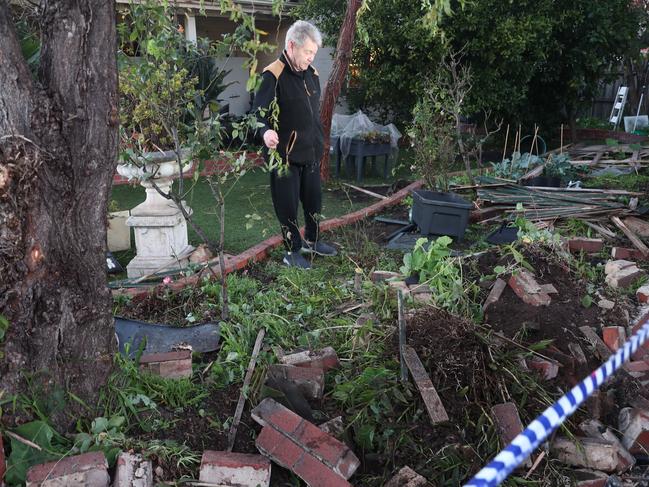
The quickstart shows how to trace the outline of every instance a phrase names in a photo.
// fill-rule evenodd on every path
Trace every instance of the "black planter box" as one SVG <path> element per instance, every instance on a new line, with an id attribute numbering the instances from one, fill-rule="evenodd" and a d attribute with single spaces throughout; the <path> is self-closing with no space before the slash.
<path id="1" fill-rule="evenodd" d="M 447 193 L 424 190 L 414 190 L 413 196 L 412 221 L 417 224 L 422 234 L 447 235 L 462 240 L 469 220 L 469 215 L 473 204 L 453 193 Z"/>

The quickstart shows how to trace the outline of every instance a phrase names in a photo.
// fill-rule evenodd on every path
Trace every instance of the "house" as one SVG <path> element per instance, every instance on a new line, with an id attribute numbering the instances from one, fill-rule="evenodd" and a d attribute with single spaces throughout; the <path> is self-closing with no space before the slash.
<path id="1" fill-rule="evenodd" d="M 185 34 L 188 40 L 195 40 L 199 37 L 206 37 L 213 40 L 219 40 L 223 34 L 234 32 L 236 25 L 226 16 L 222 15 L 218 2 L 203 1 L 203 12 L 200 11 L 200 0 L 173 1 L 179 17 L 179 21 L 183 21 Z M 279 55 L 283 49 L 286 31 L 293 21 L 285 16 L 281 19 L 272 14 L 272 0 L 241 0 L 237 1 L 247 13 L 254 13 L 257 27 L 269 34 L 263 41 L 277 46 L 273 52 L 260 54 L 258 61 L 259 70 L 274 61 Z M 250 95 L 246 90 L 246 82 L 248 78 L 248 71 L 242 66 L 245 58 L 233 56 L 224 61 L 224 69 L 231 71 L 225 79 L 225 83 L 232 83 L 224 92 L 221 97 L 223 102 L 229 104 L 229 113 L 235 115 L 242 115 L 250 109 L 251 103 Z M 333 61 L 332 57 L 333 49 L 328 47 L 322 47 L 318 52 L 313 65 L 319 71 L 323 92 L 331 70 Z M 285 0 L 284 5 L 285 12 L 291 10 L 300 0 Z M 128 5 L 131 0 L 117 0 L 118 5 Z"/>

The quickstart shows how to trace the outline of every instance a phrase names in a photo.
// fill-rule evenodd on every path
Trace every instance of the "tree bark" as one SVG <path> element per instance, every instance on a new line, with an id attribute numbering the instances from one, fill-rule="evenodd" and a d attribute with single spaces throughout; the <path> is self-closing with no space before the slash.
<path id="1" fill-rule="evenodd" d="M 0 310 L 10 323 L 4 342 L 0 343 L 0 362 L 1 392 L 7 397 L 29 389 L 43 404 L 56 426 L 67 427 L 79 418 L 80 404 L 72 399 L 71 393 L 91 407 L 95 405 L 100 387 L 110 371 L 115 344 L 111 294 L 108 288 L 105 266 L 107 205 L 117 158 L 118 138 L 117 49 L 114 0 L 45 0 L 40 3 L 41 55 L 39 74 L 33 78 L 22 55 L 7 0 L 0 0 L 0 126 Z"/>
<path id="2" fill-rule="evenodd" d="M 329 165 L 329 158 L 331 123 L 334 110 L 337 99 L 340 93 L 343 82 L 346 76 L 351 57 L 357 19 L 357 13 L 362 4 L 362 0 L 348 0 L 346 13 L 341 30 L 336 49 L 336 54 L 331 72 L 326 87 L 320 111 L 320 116 L 324 132 L 324 152 L 321 161 L 321 176 L 323 180 L 328 180 L 330 174 Z"/>

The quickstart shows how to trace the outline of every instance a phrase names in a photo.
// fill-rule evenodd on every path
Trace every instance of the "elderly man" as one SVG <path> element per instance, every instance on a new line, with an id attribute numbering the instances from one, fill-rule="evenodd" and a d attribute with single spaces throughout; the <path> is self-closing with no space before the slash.
<path id="1" fill-rule="evenodd" d="M 321 209 L 322 199 L 319 162 L 323 154 L 323 130 L 319 116 L 320 85 L 318 73 L 311 65 L 322 42 L 321 34 L 316 27 L 306 21 L 297 21 L 287 31 L 284 51 L 278 59 L 264 69 L 261 84 L 256 96 L 253 109 L 259 112 L 259 121 L 264 125 L 258 132 L 263 138 L 265 156 L 268 157 L 268 149 L 276 149 L 284 164 L 288 164 L 288 171 L 280 173 L 276 169 L 271 172 L 271 194 L 276 215 L 280 223 L 286 249 L 283 261 L 286 265 L 308 269 L 312 264 L 301 254 L 336 255 L 336 249 L 319 239 L 318 219 Z M 299 232 L 297 214 L 300 201 L 303 208 L 305 223 L 304 241 Z M 271 119 L 271 103 L 275 99 L 280 110 L 277 118 Z"/>

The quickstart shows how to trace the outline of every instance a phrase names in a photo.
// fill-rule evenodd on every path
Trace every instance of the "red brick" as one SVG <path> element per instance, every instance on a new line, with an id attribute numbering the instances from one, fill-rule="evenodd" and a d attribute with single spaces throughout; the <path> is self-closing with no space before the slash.
<path id="1" fill-rule="evenodd" d="M 646 276 L 646 272 L 634 265 L 621 270 L 620 271 L 606 276 L 605 281 L 609 286 L 616 289 L 619 288 L 625 288 L 630 286 L 636 282 L 637 280 Z"/>
<path id="2" fill-rule="evenodd" d="M 254 454 L 237 453 L 218 451 L 204 451 L 202 458 L 200 470 L 200 481 L 214 484 L 235 485 L 245 487 L 268 487 L 270 484 L 271 472 L 271 464 L 269 460 L 263 456 Z"/>
<path id="3" fill-rule="evenodd" d="M 96 487 L 104 485 L 108 486 L 109 478 L 107 471 L 108 465 L 103 452 L 91 452 L 89 453 L 63 458 L 60 460 L 37 465 L 30 468 L 27 473 L 27 487 L 39 485 L 47 480 L 60 479 L 63 484 L 59 483 L 59 485 L 92 485 Z"/>
<path id="4" fill-rule="evenodd" d="M 343 477 L 335 473 L 324 464 L 309 454 L 305 454 L 293 467 L 293 472 L 303 479 L 310 487 L 352 487 Z"/>
<path id="5" fill-rule="evenodd" d="M 616 247 L 612 247 L 612 257 L 615 259 L 638 260 L 646 260 L 646 257 L 640 251 L 636 249 Z"/>
<path id="6" fill-rule="evenodd" d="M 602 327 L 602 338 L 604 342 L 608 347 L 611 351 L 616 352 L 624 343 L 626 339 L 626 335 L 624 327 L 614 326 L 607 327 Z"/>
<path id="7" fill-rule="evenodd" d="M 546 306 L 550 304 L 551 300 L 550 296 L 546 293 L 542 292 L 540 285 L 536 281 L 533 275 L 526 271 L 520 271 L 516 274 L 512 274 L 508 282 L 510 286 L 519 298 L 527 304 L 534 306 Z"/>
<path id="8" fill-rule="evenodd" d="M 162 362 L 168 361 L 181 360 L 186 359 L 191 357 L 191 350 L 180 350 L 177 351 L 161 353 L 145 354 L 141 356 L 140 360 L 140 364 Z"/>
<path id="9" fill-rule="evenodd" d="M 649 285 L 644 285 L 637 289 L 636 293 L 636 297 L 639 303 L 648 303 L 649 301 Z"/>
<path id="10" fill-rule="evenodd" d="M 140 359 L 140 369 L 166 378 L 189 378 L 192 374 L 192 359 L 190 350 L 181 350 L 181 351 L 143 355 Z"/>
<path id="11" fill-rule="evenodd" d="M 299 429 L 292 435 L 294 440 L 304 448 L 311 454 L 331 468 L 338 474 L 346 478 L 350 477 L 361 464 L 358 459 L 345 444 L 339 441 L 332 436 L 325 433 L 316 426 L 305 420 Z"/>
<path id="12" fill-rule="evenodd" d="M 559 363 L 553 360 L 549 360 L 543 359 L 539 357 L 535 357 L 527 360 L 526 361 L 527 366 L 531 369 L 538 371 L 544 379 L 549 380 L 553 379 L 557 376 L 560 365 Z"/>
<path id="13" fill-rule="evenodd" d="M 275 430 L 269 426 L 265 426 L 257 437 L 255 444 L 258 450 L 262 453 L 268 456 L 274 461 L 285 468 L 292 469 L 295 463 L 306 454 L 303 449 L 288 438 Z"/>
<path id="14" fill-rule="evenodd" d="M 335 351 L 332 347 L 326 347 L 319 351 L 309 351 L 311 350 L 286 355 L 280 358 L 280 363 L 302 367 L 320 368 L 326 371 L 333 368 L 337 368 L 339 365 L 338 357 Z"/>
<path id="15" fill-rule="evenodd" d="M 498 429 L 503 446 L 508 445 L 517 435 L 523 431 L 523 426 L 517 409 L 514 403 L 509 402 L 507 403 L 499 404 L 492 407 L 491 409 L 493 417 Z"/>
<path id="16" fill-rule="evenodd" d="M 575 438 L 575 441 L 565 438 L 555 438 L 551 445 L 551 454 L 560 461 L 569 465 L 610 472 L 623 472 L 633 465 L 622 459 L 619 455 L 619 446 L 608 441 L 594 438 Z"/>
<path id="17" fill-rule="evenodd" d="M 298 415 L 294 413 L 289 409 L 270 398 L 266 398 L 255 408 L 251 411 L 251 415 L 254 420 L 263 426 L 271 426 L 275 429 L 289 435 L 296 431 L 304 420 Z"/>
<path id="18" fill-rule="evenodd" d="M 603 249 L 604 245 L 604 241 L 602 239 L 592 238 L 573 238 L 568 240 L 568 247 L 570 251 L 575 252 L 583 251 L 587 253 L 595 253 L 599 252 Z"/>
<path id="19" fill-rule="evenodd" d="M 638 360 L 636 361 L 627 362 L 623 367 L 627 372 L 634 373 L 640 373 L 649 372 L 649 363 L 644 360 Z"/>

